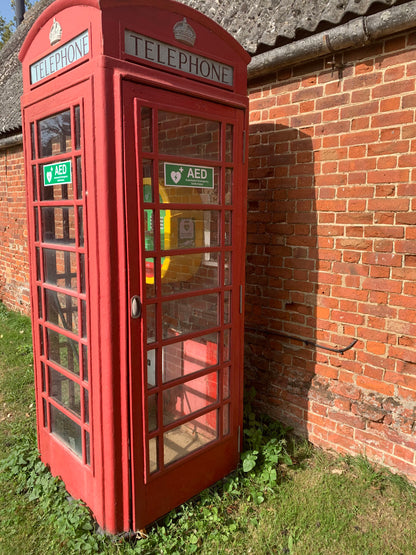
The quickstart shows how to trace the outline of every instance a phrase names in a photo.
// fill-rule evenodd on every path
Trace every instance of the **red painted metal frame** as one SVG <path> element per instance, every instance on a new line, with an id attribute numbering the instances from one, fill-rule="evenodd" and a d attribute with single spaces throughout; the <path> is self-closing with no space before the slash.
<path id="1" fill-rule="evenodd" d="M 56 0 L 41 15 L 29 32 L 19 56 L 22 62 L 24 90 L 22 106 L 26 166 L 31 274 L 31 292 L 37 403 L 39 408 L 42 397 L 41 360 L 38 330 L 36 257 L 32 191 L 30 123 L 80 103 L 84 115 L 82 152 L 84 163 L 83 176 L 85 185 L 84 210 L 88 280 L 85 297 L 88 303 L 90 424 L 92 459 L 89 467 L 43 428 L 42 413 L 38 411 L 39 448 L 43 459 L 55 475 L 62 476 L 71 495 L 83 499 L 92 510 L 100 525 L 109 532 L 129 530 L 160 516 L 166 491 L 173 483 L 178 490 L 178 498 L 185 499 L 216 479 L 219 456 L 230 462 L 229 470 L 237 461 L 235 445 L 227 441 L 217 449 L 207 449 L 191 458 L 197 467 L 204 459 L 203 479 L 193 471 L 185 483 L 183 473 L 188 471 L 179 463 L 152 490 L 151 495 L 145 494 L 145 477 L 140 469 L 143 459 L 143 425 L 140 414 L 132 408 L 132 393 L 142 386 L 131 367 L 131 356 L 126 348 L 129 344 L 135 354 L 141 346 L 130 339 L 138 322 L 130 319 L 129 298 L 133 284 L 139 284 L 139 270 L 129 259 L 133 235 L 137 238 L 137 228 L 125 217 L 131 210 L 126 208 L 125 178 L 135 172 L 135 136 L 127 132 L 130 142 L 126 143 L 124 132 L 133 122 L 125 119 L 133 105 L 126 105 L 134 96 L 134 84 L 130 96 L 125 96 L 126 81 L 149 85 L 149 92 L 157 89 L 180 94 L 186 108 L 186 98 L 200 99 L 225 106 L 226 113 L 239 112 L 239 132 L 247 126 L 246 66 L 250 58 L 233 39 L 212 21 L 181 4 L 164 0 Z M 233 87 L 219 87 L 210 82 L 148 63 L 143 64 L 124 53 L 124 28 L 143 34 L 164 42 L 173 43 L 172 26 L 185 16 L 198 34 L 197 44 L 188 50 L 234 66 L 235 81 Z M 79 61 L 34 84 L 30 83 L 29 66 L 86 30 L 89 34 L 89 54 Z M 236 363 L 241 369 L 237 385 L 240 408 L 242 403 L 242 341 L 239 329 L 233 339 L 238 351 Z M 62 42 L 51 48 L 48 33 L 55 17 L 63 28 Z M 234 218 L 233 233 L 242 239 L 240 270 L 242 276 L 244 250 L 245 220 Z M 238 168 L 240 182 L 244 184 L 247 172 L 246 163 Z M 246 194 L 243 186 L 238 211 L 244 212 Z M 134 449 L 132 463 L 130 449 L 131 443 Z M 80 300 L 84 296 L 76 293 L 74 297 Z M 236 161 L 241 154 L 235 151 Z"/>

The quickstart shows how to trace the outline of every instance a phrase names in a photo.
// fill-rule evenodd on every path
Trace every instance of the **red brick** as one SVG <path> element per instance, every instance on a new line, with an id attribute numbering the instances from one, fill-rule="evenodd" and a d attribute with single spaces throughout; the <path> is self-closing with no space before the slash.
<path id="1" fill-rule="evenodd" d="M 378 392 L 379 393 L 390 396 L 394 394 L 394 385 L 392 384 L 381 382 L 378 380 L 363 376 L 357 376 L 356 381 L 357 385 L 365 389 Z"/>
<path id="2" fill-rule="evenodd" d="M 385 170 L 383 171 L 370 171 L 367 178 L 369 183 L 383 183 L 400 182 L 404 182 L 408 180 L 409 176 L 409 170 Z"/>

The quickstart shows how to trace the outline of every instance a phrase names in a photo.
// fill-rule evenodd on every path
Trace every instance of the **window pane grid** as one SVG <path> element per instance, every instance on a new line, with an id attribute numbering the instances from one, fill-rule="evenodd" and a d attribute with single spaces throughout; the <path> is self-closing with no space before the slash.
<path id="1" fill-rule="evenodd" d="M 91 464 L 90 419 L 90 404 L 88 378 L 87 341 L 87 317 L 84 210 L 82 148 L 83 144 L 81 128 L 82 124 L 81 106 L 77 104 L 61 112 L 40 120 L 31 126 L 32 150 L 33 156 L 37 155 L 37 163 L 33 165 L 33 203 L 38 231 L 36 235 L 37 286 L 40 323 L 39 330 L 43 387 L 44 422 L 50 432 L 80 457 L 84 464 Z M 67 169 L 69 165 L 57 165 L 64 161 L 69 161 L 71 172 Z"/>

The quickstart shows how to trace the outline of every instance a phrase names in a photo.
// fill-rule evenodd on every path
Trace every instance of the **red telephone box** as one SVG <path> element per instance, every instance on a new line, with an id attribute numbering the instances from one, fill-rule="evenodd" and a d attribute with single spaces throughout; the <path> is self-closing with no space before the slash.
<path id="1" fill-rule="evenodd" d="M 249 57 L 235 40 L 209 19 L 180 3 L 164 0 L 57 0 L 44 11 L 29 33 L 21 51 L 24 87 L 22 106 L 25 143 L 38 437 L 41 459 L 64 480 L 69 492 L 87 503 L 101 526 L 111 532 L 142 528 L 233 470 L 238 463 L 241 440 L 246 167 L 246 68 Z"/>

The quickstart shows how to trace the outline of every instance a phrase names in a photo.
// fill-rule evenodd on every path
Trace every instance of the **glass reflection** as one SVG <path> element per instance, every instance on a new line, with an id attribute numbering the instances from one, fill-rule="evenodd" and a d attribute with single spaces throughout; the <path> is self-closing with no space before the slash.
<path id="1" fill-rule="evenodd" d="M 218 418 L 218 410 L 214 410 L 198 418 L 194 419 L 167 432 L 163 436 L 164 458 L 164 464 L 168 465 L 200 449 L 218 438 L 217 426 Z"/>
<path id="2" fill-rule="evenodd" d="M 163 365 L 162 372 L 164 383 L 189 375 L 214 365 L 218 364 L 218 343 L 219 333 L 214 333 L 199 337 L 177 342 L 163 347 L 162 354 L 162 361 Z"/>
<path id="3" fill-rule="evenodd" d="M 71 122 L 70 109 L 52 116 L 44 119 L 38 122 L 39 152 L 41 158 L 71 151 Z"/>

